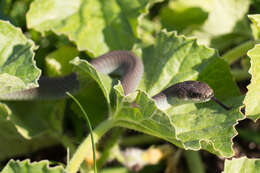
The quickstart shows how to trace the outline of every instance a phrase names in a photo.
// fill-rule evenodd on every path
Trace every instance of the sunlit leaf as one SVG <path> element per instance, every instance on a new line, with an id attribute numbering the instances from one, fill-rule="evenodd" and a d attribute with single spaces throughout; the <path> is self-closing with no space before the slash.
<path id="1" fill-rule="evenodd" d="M 96 57 L 111 50 L 120 49 L 129 50 L 138 39 L 138 21 L 141 15 L 146 14 L 149 6 L 157 0 L 123 0 L 119 1 L 113 0 L 108 0 L 104 1 L 98 0 L 85 0 L 81 1 L 77 0 L 72 1 L 54 0 L 37 0 L 32 3 L 29 11 L 27 15 L 28 28 L 32 28 L 43 33 L 43 32 L 51 30 L 58 34 L 64 34 L 68 36 L 70 40 L 75 41 L 80 51 L 81 50 L 86 50 Z"/>
<path id="2" fill-rule="evenodd" d="M 77 67 L 78 71 L 80 71 L 79 76 L 79 80 L 82 82 L 88 83 L 85 76 L 89 76 L 98 83 L 100 88 L 101 88 L 106 99 L 109 105 L 110 103 L 110 94 L 112 86 L 112 79 L 105 75 L 98 73 L 97 71 L 91 64 L 84 60 L 82 60 L 77 57 L 70 62 Z M 87 85 L 81 84 L 82 87 L 87 87 Z M 82 78 L 84 79 L 81 79 Z"/>
<path id="3" fill-rule="evenodd" d="M 45 60 L 46 64 L 46 69 L 49 76 L 62 76 L 70 74 L 72 71 L 72 65 L 68 62 L 71 60 L 75 57 L 78 56 L 79 53 L 76 48 L 71 47 L 67 46 L 62 46 L 64 47 L 61 47 L 57 50 L 54 51 L 47 56 Z"/>
<path id="4" fill-rule="evenodd" d="M 66 173 L 66 172 L 64 168 L 60 166 L 50 167 L 50 162 L 46 160 L 45 161 L 37 162 L 30 162 L 29 160 L 19 161 L 10 160 L 7 164 L 2 171 L 2 173 Z"/>
<path id="5" fill-rule="evenodd" d="M 40 75 L 40 71 L 35 65 L 35 61 L 33 60 L 34 54 L 32 50 L 36 48 L 33 42 L 25 37 L 22 33 L 20 29 L 13 26 L 8 22 L 4 21 L 0 21 L 0 80 L 0 95 L 7 92 L 11 92 L 17 90 L 27 89 L 38 86 L 37 81 Z M 10 79 L 10 83 L 8 80 L 6 79 Z"/>
<path id="6" fill-rule="evenodd" d="M 141 57 L 144 63 L 144 74 L 139 87 L 142 91 L 124 96 L 122 87 L 119 83 L 115 88 L 117 97 L 115 110 L 112 115 L 116 125 L 132 129 L 164 139 L 182 148 L 195 150 L 204 149 L 219 155 L 229 157 L 233 155 L 232 144 L 232 139 L 237 133 L 234 128 L 238 120 L 243 119 L 243 115 L 238 111 L 243 98 L 239 96 L 239 91 L 230 73 L 228 65 L 220 58 L 215 50 L 197 44 L 196 40 L 163 31 L 157 35 L 153 46 L 142 48 L 137 48 L 135 51 L 137 55 Z M 212 102 L 207 103 L 187 104 L 172 107 L 165 111 L 158 110 L 151 97 L 171 85 L 186 80 L 199 80 L 207 82 L 214 90 L 216 96 L 229 106 L 232 106 L 232 110 L 228 111 Z M 103 80 L 92 67 L 82 60 L 75 59 L 73 63 L 77 65 L 82 64 L 81 68 L 100 85 L 105 95 L 109 95 L 113 90 L 106 90 L 103 88 L 110 88 L 111 83 L 102 82 Z M 137 98 L 133 104 L 134 98 Z"/>
<path id="7" fill-rule="evenodd" d="M 186 29 L 185 33 L 193 35 L 197 37 L 199 42 L 200 43 L 209 45 L 212 38 L 223 35 L 228 34 L 235 30 L 235 32 L 242 34 L 244 33 L 244 37 L 249 37 L 245 34 L 250 34 L 250 30 L 249 26 L 245 31 L 245 28 L 240 28 L 239 31 L 237 30 L 239 23 L 243 20 L 245 15 L 248 11 L 250 3 L 250 0 L 228 0 L 230 1 L 222 0 L 187 0 L 185 1 L 179 0 L 175 1 L 170 1 L 169 6 L 162 10 L 161 17 L 163 22 L 167 22 L 166 27 L 178 29 Z M 177 16 L 175 17 L 168 17 L 170 16 Z"/>
<path id="8" fill-rule="evenodd" d="M 54 102 L 56 103 L 38 102 L 5 102 L 1 100 L 4 99 L 1 95 L 10 92 L 37 87 L 38 86 L 37 81 L 41 72 L 36 66 L 33 58 L 34 54 L 33 50 L 36 48 L 33 42 L 25 37 L 19 28 L 16 28 L 8 22 L 0 21 L 0 95 L 1 101 L 0 105 L 0 142 L 1 140 L 0 147 L 1 150 L 0 155 L 0 160 L 10 157 L 32 152 L 44 147 L 54 145 L 52 144 L 57 144 L 57 139 L 54 138 L 62 134 L 62 123 L 64 112 L 64 101 Z"/>
<path id="9" fill-rule="evenodd" d="M 248 56 L 250 57 L 251 61 L 251 66 L 249 70 L 249 72 L 251 75 L 252 76 L 250 85 L 248 87 L 248 91 L 245 98 L 244 103 L 246 106 L 245 111 L 246 109 L 246 115 L 250 118 L 256 121 L 260 116 L 260 67 L 260 46 L 258 43 L 255 47 L 248 52 Z"/>
<path id="10" fill-rule="evenodd" d="M 233 172 L 240 173 L 256 173 L 260 172 L 260 160 L 258 159 L 249 159 L 245 157 L 241 157 L 243 158 L 234 158 L 231 160 L 225 160 L 225 164 L 224 171 L 221 173 L 235 173 Z"/>

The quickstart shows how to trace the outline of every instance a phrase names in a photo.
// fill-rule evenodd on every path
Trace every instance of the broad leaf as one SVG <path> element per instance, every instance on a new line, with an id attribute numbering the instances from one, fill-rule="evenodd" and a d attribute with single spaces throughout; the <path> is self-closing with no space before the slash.
<path id="1" fill-rule="evenodd" d="M 245 157 L 241 157 L 243 158 L 234 158 L 231 160 L 225 160 L 225 165 L 223 173 L 235 173 L 233 172 L 240 173 L 256 173 L 260 172 L 260 160 L 258 159 L 249 159 Z"/>
<path id="2" fill-rule="evenodd" d="M 161 25 L 159 21 L 153 21 L 147 17 L 146 17 L 142 19 L 140 23 L 140 28 L 139 30 L 140 38 L 142 38 L 142 43 L 143 45 L 147 44 L 148 45 L 153 44 L 155 38 L 154 37 L 155 34 L 161 30 Z"/>
<path id="3" fill-rule="evenodd" d="M 229 99 L 226 103 L 228 105 L 232 105 L 233 109 L 231 111 L 227 111 L 215 104 L 211 103 L 189 104 L 173 107 L 166 111 L 166 115 L 170 117 L 172 125 L 175 129 L 176 139 L 182 142 L 183 148 L 196 150 L 202 148 L 223 156 L 229 156 L 233 155 L 232 146 L 232 139 L 236 134 L 234 127 L 238 120 L 243 118 L 243 116 L 239 111 L 239 107 L 241 103 L 241 98 L 234 98 L 240 95 L 237 87 L 233 80 L 229 70 L 229 66 L 219 57 L 216 51 L 197 44 L 195 39 L 186 38 L 182 36 L 178 36 L 174 33 L 162 32 L 158 34 L 153 46 L 143 49 L 141 54 L 145 67 L 144 77 L 140 85 L 140 89 L 147 91 L 151 97 L 152 96 L 162 91 L 162 90 L 175 83 L 187 80 L 199 80 L 207 82 L 214 90 L 216 97 L 222 100 Z M 158 128 L 154 128 L 153 131 L 158 131 Z M 150 106 L 147 110 L 153 110 Z M 156 117 L 154 112 L 152 117 Z"/>
<path id="4" fill-rule="evenodd" d="M 251 23 L 252 35 L 253 35 L 255 40 L 258 40 L 260 37 L 260 14 L 257 14 L 253 15 L 248 15 L 248 17 L 253 23 L 252 25 Z"/>
<path id="5" fill-rule="evenodd" d="M 32 3 L 29 11 L 27 14 L 27 23 L 29 28 L 32 28 L 43 33 L 43 32 L 51 30 L 58 34 L 64 34 L 68 36 L 70 40 L 75 41 L 80 51 L 81 50 L 86 50 L 95 56 L 97 56 L 112 50 L 118 49 L 122 50 L 126 49 L 127 50 L 131 49 L 133 45 L 137 40 L 138 36 L 138 18 L 147 12 L 147 7 L 157 0 L 145 0 L 141 1 L 137 0 L 123 0 L 119 1 L 113 0 L 108 0 L 104 1 L 100 0 L 81 0 L 83 1 L 76 0 L 72 1 L 54 0 L 37 0 Z"/>
<path id="6" fill-rule="evenodd" d="M 60 47 L 59 49 L 52 52 L 45 58 L 46 66 L 46 70 L 48 74 L 48 76 L 62 76 L 70 74 L 72 71 L 72 65 L 68 62 L 71 60 L 75 57 L 78 56 L 79 53 L 76 48 L 71 47 L 67 46 L 62 46 L 64 47 Z"/>
<path id="7" fill-rule="evenodd" d="M 251 61 L 251 66 L 249 70 L 249 73 L 252 75 L 251 82 L 247 88 L 248 88 L 248 91 L 245 98 L 244 103 L 246 107 L 245 110 L 245 112 L 247 116 L 255 121 L 260 117 L 260 67 L 260 44 L 257 44 L 255 47 L 248 52 L 248 56 L 250 57 Z"/>
<path id="8" fill-rule="evenodd" d="M 166 113 L 156 108 L 154 101 L 149 98 L 146 93 L 140 91 L 137 96 L 134 106 L 129 102 L 129 98 L 123 96 L 121 91 L 117 91 L 119 104 L 117 108 L 116 114 L 113 115 L 116 124 L 122 127 L 126 127 L 132 129 L 158 137 L 168 141 L 182 148 L 194 150 L 204 149 L 221 156 L 229 157 L 233 155 L 234 153 L 232 149 L 232 139 L 237 133 L 234 128 L 238 120 L 242 119 L 243 117 L 239 111 L 239 107 L 243 98 L 236 98 L 227 102 L 233 105 L 233 109 L 231 111 L 227 111 L 213 103 L 207 104 L 190 104 L 173 107 L 171 111 Z"/>
<path id="9" fill-rule="evenodd" d="M 57 101 L 35 101 L 15 102 L 11 102 L 7 103 L 7 104 L 12 111 L 12 114 L 6 117 L 12 121 L 22 136 L 28 139 L 30 139 L 41 134 L 48 134 L 55 136 L 61 135 L 62 131 L 62 126 L 63 118 L 64 114 L 65 104 L 64 100 L 61 100 Z M 25 109 L 25 108 L 29 108 L 30 109 Z M 19 129 L 23 129 L 24 130 L 19 130 Z"/>
<path id="10" fill-rule="evenodd" d="M 260 86 L 259 88 L 260 82 L 260 77 L 259 73 L 260 69 L 259 70 L 260 63 L 259 56 L 260 50 L 260 46 L 258 43 L 254 48 L 249 51 L 248 50 L 248 55 L 250 58 L 251 68 L 250 66 L 249 72 L 251 75 L 252 76 L 250 85 L 248 87 L 248 91 L 245 98 L 244 103 L 246 107 L 245 111 L 247 116 L 255 121 L 259 118 L 260 114 L 260 107 L 259 109 L 260 101 Z M 258 31 L 259 34 L 260 28 L 260 15 L 249 15 L 248 17 L 250 18 Z"/>
<path id="11" fill-rule="evenodd" d="M 8 107 L 4 104 L 0 104 L 0 141 L 1 139 L 0 147 L 1 151 L 0 156 L 0 160 L 19 155 L 33 152 L 41 148 L 54 145 L 58 143 L 58 139 L 62 136 L 62 132 L 64 109 L 65 105 L 63 100 L 58 102 L 11 102 L 7 103 Z"/>
<path id="12" fill-rule="evenodd" d="M 190 39 L 183 36 L 177 36 L 176 33 L 169 33 L 162 31 L 156 37 L 154 46 L 136 49 L 134 50 L 142 59 L 144 63 L 144 74 L 138 89 L 143 90 L 124 97 L 122 87 L 119 83 L 116 87 L 117 100 L 115 110 L 112 116 L 116 124 L 123 127 L 127 127 L 139 131 L 162 138 L 186 149 L 190 149 L 194 150 L 205 149 L 213 153 L 223 156 L 229 157 L 233 155 L 232 144 L 232 139 L 236 134 L 234 127 L 238 120 L 245 117 L 238 111 L 243 98 L 239 97 L 239 91 L 230 74 L 229 67 L 218 55 L 216 51 L 197 44 L 195 39 Z M 212 102 L 208 103 L 188 104 L 172 107 L 165 111 L 161 111 L 155 106 L 154 102 L 150 97 L 160 92 L 172 84 L 186 80 L 201 80 L 206 82 L 214 89 L 216 97 L 222 100 L 227 105 L 232 106 L 232 110 L 227 111 Z M 82 60 L 74 59 L 73 64 L 77 65 L 99 84 L 103 91 L 107 98 L 112 90 L 104 89 L 111 88 L 111 83 L 104 82 L 99 73 L 89 64 Z M 132 104 L 135 97 L 136 99 L 134 104 Z"/>
<path id="13" fill-rule="evenodd" d="M 85 89 L 84 87 L 81 92 L 77 95 L 77 99 L 79 99 L 81 103 L 85 103 L 82 106 L 84 107 L 91 121 L 92 126 L 95 127 L 96 124 L 100 123 L 100 121 L 104 120 L 104 116 L 107 115 L 107 104 L 105 100 L 102 92 L 99 88 L 97 84 L 93 82 L 88 82 L 88 83 Z M 48 76 L 63 76 L 71 73 L 73 65 L 68 62 L 74 58 L 74 57 L 78 56 L 79 53 L 76 48 L 67 46 L 63 46 L 48 55 L 45 60 L 46 64 L 46 70 L 48 74 Z M 72 110 L 81 117 L 82 116 L 82 112 L 81 111 L 76 104 L 72 103 Z M 82 124 L 76 124 L 78 125 L 74 125 L 79 129 L 82 127 Z M 83 129 L 82 128 L 81 130 L 85 137 L 85 133 Z M 77 117 L 72 117 L 75 118 L 79 118 Z"/>
<path id="14" fill-rule="evenodd" d="M 176 132 L 177 139 L 182 141 L 185 149 L 190 149 L 195 150 L 204 149 L 221 156 L 228 157 L 233 156 L 234 152 L 232 148 L 233 143 L 232 140 L 237 134 L 237 133 L 234 127 L 238 122 L 240 120 L 244 118 L 240 112 L 240 108 L 243 97 L 237 97 L 225 102 L 227 103 L 225 104 L 232 105 L 232 110 L 228 111 L 225 110 L 214 103 L 210 103 L 190 105 L 184 105 L 174 108 L 170 113 Z"/>
<path id="15" fill-rule="evenodd" d="M 110 96 L 112 85 L 112 79 L 105 75 L 98 73 L 96 69 L 88 62 L 84 60 L 82 60 L 77 57 L 70 62 L 77 68 L 77 71 L 79 71 L 79 79 L 81 83 L 81 88 L 87 87 L 89 83 L 89 79 L 86 79 L 88 76 L 98 83 L 105 97 L 108 104 L 109 106 L 110 104 Z M 85 83 L 87 84 L 84 84 Z"/>
<path id="16" fill-rule="evenodd" d="M 180 32 L 184 32 L 189 28 L 194 29 L 198 28 L 207 20 L 208 16 L 208 12 L 205 11 L 201 8 L 194 6 L 194 7 L 186 5 L 179 1 L 170 1 L 168 6 L 165 6 L 160 12 L 160 17 L 163 27 L 167 28 L 169 30 L 176 30 Z"/>
<path id="17" fill-rule="evenodd" d="M 2 171 L 2 173 L 66 173 L 65 169 L 63 167 L 59 166 L 52 167 L 48 166 L 51 164 L 47 160 L 38 162 L 30 162 L 29 160 L 19 161 L 10 160 L 7 164 Z"/>
<path id="18" fill-rule="evenodd" d="M 0 160 L 9 157 L 31 152 L 43 147 L 49 146 L 57 143 L 54 137 L 61 135 L 62 129 L 62 123 L 65 103 L 63 101 L 49 103 L 43 102 L 5 102 L 5 104 L 1 103 L 0 110 L 0 131 L 2 132 L 0 135 L 0 147 L 1 151 L 0 156 Z M 37 81 L 41 71 L 35 66 L 35 61 L 33 60 L 34 54 L 33 49 L 35 49 L 34 43 L 23 35 L 20 29 L 16 28 L 7 22 L 0 21 L 0 83 L 0 95 L 4 93 L 19 90 L 27 89 L 38 86 Z M 51 138 L 50 135 L 54 135 Z"/>
<path id="19" fill-rule="evenodd" d="M 42 135 L 29 140 L 24 137 L 29 137 L 28 130 L 24 128 L 21 124 L 15 124 L 11 118 L 15 118 L 14 117 L 11 113 L 11 109 L 10 109 L 4 104 L 0 104 L 0 128 L 1 126 L 0 132 L 1 130 L 0 137 L 0 151 L 1 149 L 0 156 L 0 160 L 6 159 L 11 157 L 30 153 L 40 149 L 41 148 L 53 145 L 57 143 L 57 140 L 52 137 L 42 134 Z M 37 125 L 36 122 L 35 125 Z"/>
<path id="20" fill-rule="evenodd" d="M 17 90 L 28 89 L 33 87 L 37 87 L 37 80 L 40 75 L 40 70 L 35 66 L 35 62 L 33 59 L 34 54 L 32 50 L 36 48 L 33 42 L 25 37 L 22 33 L 20 29 L 13 26 L 8 22 L 4 21 L 0 21 L 0 80 L 0 95 L 7 92 L 11 92 Z"/>
<path id="21" fill-rule="evenodd" d="M 9 19 L 17 26 L 24 28 L 26 27 L 26 12 L 28 11 L 30 3 L 34 0 L 18 0 L 14 2 L 13 2 L 10 4 L 11 6 L 9 13 L 6 13 L 7 16 L 11 18 Z M 4 8 L 6 7 L 4 4 Z"/>
<path id="22" fill-rule="evenodd" d="M 117 109 L 113 117 L 116 121 L 115 122 L 117 126 L 126 127 L 132 129 L 154 136 L 161 138 L 170 142 L 180 147 L 184 146 L 176 138 L 175 128 L 172 124 L 171 117 L 162 111 L 157 108 L 153 100 L 145 93 L 141 91 L 137 94 L 134 106 L 132 104 L 132 99 L 124 96 L 122 90 L 121 85 L 118 85 L 115 87 L 117 95 Z"/>
<path id="23" fill-rule="evenodd" d="M 209 45 L 212 38 L 218 36 L 230 33 L 235 29 L 237 24 L 243 19 L 249 8 L 250 0 L 228 0 L 230 1 L 222 0 L 188 0 L 184 1 L 178 0 L 176 1 L 171 1 L 169 7 L 163 10 L 161 16 L 163 21 L 166 21 L 170 27 L 170 28 L 174 27 L 178 29 L 180 25 L 182 30 L 185 27 L 187 34 L 191 33 L 198 38 L 199 43 L 207 44 Z M 249 27 L 246 31 L 242 29 L 239 30 L 240 33 L 244 32 L 249 34 Z M 192 12 L 191 17 L 185 17 Z M 206 14 L 207 12 L 208 14 L 207 20 L 205 20 Z M 176 18 L 180 18 L 186 21 L 178 20 Z M 179 16 L 171 18 L 167 16 Z M 189 22 L 190 19 L 193 22 Z M 198 28 L 199 24 L 201 26 Z"/>
<path id="24" fill-rule="evenodd" d="M 260 29 L 260 14 L 256 14 L 254 15 L 248 15 L 248 16 L 254 24 L 254 26 L 255 24 L 258 29 L 259 31 Z"/>
<path id="25" fill-rule="evenodd" d="M 198 45 L 195 39 L 187 38 L 183 36 L 179 36 L 174 32 L 168 33 L 163 31 L 157 35 L 154 46 L 143 48 L 140 54 L 140 50 L 135 50 L 136 54 L 142 57 L 144 65 L 144 74 L 141 82 L 139 88 L 147 92 L 152 96 L 160 92 L 173 84 L 188 80 L 199 80 L 207 82 L 214 90 L 216 97 L 224 99 L 240 95 L 239 91 L 230 73 L 228 64 L 227 64 L 219 57 L 217 52 L 213 49 Z"/>

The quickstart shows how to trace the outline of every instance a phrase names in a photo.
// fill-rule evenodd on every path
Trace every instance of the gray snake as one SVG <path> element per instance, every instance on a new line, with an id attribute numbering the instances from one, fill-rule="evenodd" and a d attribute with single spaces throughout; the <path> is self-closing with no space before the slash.
<path id="1" fill-rule="evenodd" d="M 126 95 L 135 91 L 136 90 L 141 79 L 144 71 L 143 63 L 135 54 L 129 51 L 111 51 L 91 61 L 91 64 L 95 67 L 97 71 L 101 73 L 108 74 L 119 68 L 123 70 L 123 74 L 121 78 L 121 83 L 124 90 L 124 94 Z M 66 92 L 68 91 L 73 93 L 77 92 L 80 88 L 76 72 L 71 74 L 63 77 L 50 78 L 46 77 L 41 77 L 39 81 L 39 87 L 35 88 L 3 94 L 0 95 L 0 100 L 25 100 L 48 99 L 55 99 L 62 98 L 66 97 Z M 152 97 L 156 104 L 158 108 L 163 110 L 167 108 L 176 102 L 176 100 L 191 102 L 206 102 L 212 100 L 221 105 L 224 109 L 229 110 L 230 108 L 226 106 L 219 101 L 214 97 L 214 93 L 212 89 L 206 83 L 198 81 L 185 81 L 173 85 L 156 95 Z"/>

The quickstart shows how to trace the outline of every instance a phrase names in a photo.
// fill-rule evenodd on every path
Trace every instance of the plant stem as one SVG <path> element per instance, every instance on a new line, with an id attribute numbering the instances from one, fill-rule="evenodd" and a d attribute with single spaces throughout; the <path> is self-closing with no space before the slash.
<path id="1" fill-rule="evenodd" d="M 78 148 L 74 154 L 72 158 L 66 168 L 69 173 L 76 173 L 87 154 L 91 149 L 91 135 L 89 134 L 84 140 Z M 93 137 L 96 144 L 102 136 L 109 130 L 112 128 L 113 128 L 114 124 L 113 120 L 109 119 L 104 121 L 96 127 L 93 131 Z"/>
<path id="2" fill-rule="evenodd" d="M 100 173 L 129 173 L 128 169 L 124 167 L 116 167 L 114 168 L 107 168 L 101 171 Z"/>
<path id="3" fill-rule="evenodd" d="M 241 44 L 227 52 L 223 55 L 222 56 L 224 60 L 228 62 L 228 64 L 232 64 L 234 62 L 242 56 L 247 54 L 248 50 L 252 49 L 253 48 L 255 44 L 260 43 L 260 40 L 251 40 L 246 42 L 242 44 Z"/>
<path id="4" fill-rule="evenodd" d="M 59 139 L 65 148 L 69 148 L 70 152 L 70 153 L 74 153 L 74 152 L 76 149 L 75 145 L 72 143 L 70 137 L 69 138 L 66 134 L 62 134 L 58 136 Z"/>
<path id="5" fill-rule="evenodd" d="M 82 112 L 88 124 L 88 125 L 90 132 L 92 147 L 93 152 L 94 168 L 94 172 L 97 173 L 96 157 L 96 152 L 95 154 L 96 149 L 95 148 L 95 144 L 93 135 L 92 128 L 90 121 L 87 114 L 78 100 L 72 95 L 68 92 L 65 93 L 74 100 L 74 101 L 78 106 Z"/>
<path id="6" fill-rule="evenodd" d="M 200 156 L 198 151 L 185 150 L 184 153 L 185 158 L 187 162 L 189 169 L 191 173 L 205 173 L 205 169 L 203 165 L 203 163 Z"/>
<path id="7" fill-rule="evenodd" d="M 102 151 L 102 155 L 100 159 L 98 160 L 97 165 L 98 168 L 102 168 L 100 167 L 103 166 L 103 165 L 107 160 L 111 154 L 111 151 L 114 146 L 118 144 L 119 137 L 122 135 L 125 130 L 121 128 L 117 128 L 113 129 L 110 138 L 109 136 L 109 141 L 106 142 L 105 146 L 106 146 L 104 150 Z"/>
<path id="8" fill-rule="evenodd" d="M 236 81 L 241 81 L 246 79 L 250 79 L 251 76 L 250 75 L 248 71 L 243 69 L 239 69 L 233 68 L 235 69 L 231 69 L 231 71 L 232 77 L 233 75 Z"/>

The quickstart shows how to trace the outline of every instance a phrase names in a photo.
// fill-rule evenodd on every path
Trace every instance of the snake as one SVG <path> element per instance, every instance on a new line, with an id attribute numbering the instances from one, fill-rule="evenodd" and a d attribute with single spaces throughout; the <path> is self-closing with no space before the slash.
<path id="1" fill-rule="evenodd" d="M 114 71 L 118 69 L 122 69 L 123 73 L 120 80 L 124 91 L 124 95 L 127 95 L 131 93 L 136 91 L 141 80 L 144 72 L 144 66 L 140 58 L 137 57 L 133 52 L 124 50 L 116 50 L 104 54 L 92 60 L 90 63 L 99 73 L 104 74 L 109 74 Z M 207 102 L 211 100 L 215 102 L 228 111 L 230 108 L 222 103 L 214 97 L 214 92 L 212 88 L 206 83 L 201 81 L 190 80 L 188 81 L 180 82 L 172 85 L 152 97 L 157 107 L 162 110 L 166 110 L 171 106 L 175 104 L 180 104 L 194 102 L 196 103 Z M 61 77 L 40 77 L 39 82 L 38 80 L 39 86 L 38 87 L 2 94 L 0 96 L 0 100 L 9 101 L 16 100 L 14 101 L 25 100 L 39 100 L 58 99 L 66 97 L 66 92 L 77 93 L 80 89 L 80 85 L 77 76 L 75 72 L 68 75 Z"/>

